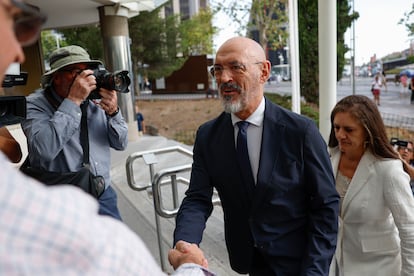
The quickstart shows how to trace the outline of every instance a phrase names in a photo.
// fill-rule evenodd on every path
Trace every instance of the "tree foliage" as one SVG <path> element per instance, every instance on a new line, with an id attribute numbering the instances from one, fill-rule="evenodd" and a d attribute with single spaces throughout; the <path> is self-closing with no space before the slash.
<path id="1" fill-rule="evenodd" d="M 61 34 L 52 30 L 44 30 L 46 31 L 42 31 L 41 35 L 42 47 L 43 55 L 46 60 L 48 60 L 51 53 L 59 47 L 62 47 L 67 46 L 67 40 L 63 39 Z"/>
<path id="2" fill-rule="evenodd" d="M 276 50 L 286 45 L 288 34 L 286 29 L 288 18 L 286 13 L 288 0 L 253 0 L 250 2 L 235 0 L 222 1 L 214 0 L 212 2 L 216 13 L 221 11 L 227 14 L 240 28 L 236 31 L 241 35 L 246 30 L 252 31 L 255 30 L 258 32 L 259 42 L 265 50 L 269 45 L 271 50 Z"/>
<path id="3" fill-rule="evenodd" d="M 138 15 L 128 20 L 129 29 L 131 56 L 134 72 L 151 79 L 169 76 L 173 72 L 180 68 L 186 60 L 188 56 L 193 55 L 208 54 L 213 51 L 212 40 L 213 35 L 216 30 L 212 27 L 211 22 L 213 14 L 209 9 L 202 10 L 196 15 L 189 19 L 181 20 L 179 15 L 174 15 L 164 18 L 160 16 L 160 11 L 161 7 L 151 11 L 143 11 Z M 57 30 L 64 38 L 65 45 L 76 44 L 86 49 L 93 59 L 104 60 L 102 40 L 99 25 L 90 25 L 86 26 Z M 42 34 L 42 42 L 46 59 L 52 51 L 56 49 L 54 39 L 49 33 Z"/>
<path id="4" fill-rule="evenodd" d="M 131 52 L 134 69 L 134 71 L 149 79 L 156 79 L 162 77 L 166 77 L 181 67 L 189 56 L 194 55 L 207 54 L 212 52 L 212 37 L 215 31 L 211 24 L 212 13 L 208 9 L 202 10 L 196 15 L 191 18 L 182 21 L 179 15 L 172 15 L 165 18 L 160 17 L 160 7 L 150 12 L 142 12 L 137 16 L 129 19 L 129 31 L 132 42 L 131 47 Z"/>
<path id="5" fill-rule="evenodd" d="M 250 28 L 256 28 L 259 35 L 261 45 L 265 49 L 269 46 L 274 50 L 286 46 L 286 42 L 288 38 L 287 25 L 288 20 L 287 11 L 288 0 L 253 0 L 252 2 L 250 15 L 252 20 L 248 22 Z"/>
<path id="6" fill-rule="evenodd" d="M 301 92 L 307 102 L 318 103 L 319 95 L 319 75 L 318 42 L 318 0 L 300 0 L 298 7 L 299 33 L 299 48 L 300 64 L 301 86 Z M 341 79 L 345 63 L 345 54 L 349 51 L 349 47 L 344 43 L 344 36 L 346 31 L 359 16 L 357 12 L 351 14 L 351 8 L 349 5 L 347 0 L 337 0 L 337 80 Z"/>
<path id="7" fill-rule="evenodd" d="M 317 103 L 318 101 L 319 76 L 318 55 L 318 0 L 303 0 L 298 2 L 299 49 L 300 69 L 300 77 L 301 93 L 304 97 L 306 101 Z"/>
<path id="8" fill-rule="evenodd" d="M 150 78 L 158 78 L 169 74 L 184 62 L 182 59 L 177 57 L 176 39 L 178 31 L 177 29 L 178 17 L 169 17 L 163 20 L 159 15 L 159 8 L 151 12 L 146 11 L 142 12 L 137 16 L 130 18 L 128 23 L 130 36 L 132 42 L 130 47 L 133 65 L 137 72 Z M 149 67 L 145 69 L 144 65 Z"/>
<path id="9" fill-rule="evenodd" d="M 83 48 L 88 52 L 92 59 L 104 60 L 103 47 L 100 28 L 98 24 L 92 24 L 92 25 L 70 28 L 59 29 L 59 32 L 63 34 L 67 45 L 77 45 Z"/>
<path id="10" fill-rule="evenodd" d="M 411 11 L 406 12 L 405 11 L 404 16 L 401 20 L 400 18 L 399 24 L 401 24 L 405 26 L 409 34 L 409 36 L 414 36 L 414 19 L 411 17 L 414 16 L 414 2 L 412 5 Z"/>
<path id="11" fill-rule="evenodd" d="M 359 18 L 359 12 L 352 12 L 347 0 L 338 1 L 337 8 L 337 61 L 338 65 L 337 76 L 337 80 L 340 80 L 346 64 L 345 58 L 345 54 L 352 49 L 345 43 L 345 34 L 348 28 L 351 27 L 353 22 Z"/>
<path id="12" fill-rule="evenodd" d="M 213 49 L 213 40 L 212 38 L 213 34 L 217 32 L 216 28 L 212 24 L 213 14 L 210 9 L 201 9 L 198 14 L 189 19 L 182 21 L 179 27 L 180 37 L 180 47 L 183 51 L 183 55 L 186 56 L 206 54 L 212 53 Z"/>

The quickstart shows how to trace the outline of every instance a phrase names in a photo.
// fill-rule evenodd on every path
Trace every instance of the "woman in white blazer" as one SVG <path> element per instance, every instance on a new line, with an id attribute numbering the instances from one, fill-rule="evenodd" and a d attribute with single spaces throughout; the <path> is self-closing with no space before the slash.
<path id="1" fill-rule="evenodd" d="M 331 114 L 331 121 L 332 127 L 329 139 L 331 158 L 338 192 L 341 196 L 339 227 L 337 247 L 331 266 L 330 275 L 353 276 L 387 276 L 414 275 L 414 198 L 410 190 L 409 177 L 403 170 L 403 166 L 398 154 L 389 143 L 381 116 L 374 102 L 366 96 L 354 95 L 344 98 L 336 104 Z"/>

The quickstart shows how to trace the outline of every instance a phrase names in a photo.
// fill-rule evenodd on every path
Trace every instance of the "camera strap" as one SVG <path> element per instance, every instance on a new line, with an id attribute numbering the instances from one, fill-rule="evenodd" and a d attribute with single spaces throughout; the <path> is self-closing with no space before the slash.
<path id="1" fill-rule="evenodd" d="M 83 166 L 89 168 L 89 140 L 88 136 L 87 117 L 87 110 L 89 102 L 89 100 L 85 100 L 81 105 L 82 116 L 81 119 L 80 141 L 83 151 Z"/>

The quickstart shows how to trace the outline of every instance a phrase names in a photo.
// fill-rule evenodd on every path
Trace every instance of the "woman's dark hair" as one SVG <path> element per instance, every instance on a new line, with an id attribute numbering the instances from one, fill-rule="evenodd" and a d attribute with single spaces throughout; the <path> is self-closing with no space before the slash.
<path id="1" fill-rule="evenodd" d="M 337 103 L 331 113 L 331 130 L 328 143 L 329 147 L 335 147 L 339 145 L 335 135 L 333 124 L 334 118 L 337 113 L 343 112 L 348 113 L 355 119 L 359 121 L 365 130 L 367 139 L 366 144 L 367 148 L 369 148 L 373 155 L 380 158 L 392 158 L 399 159 L 398 153 L 394 150 L 387 137 L 384 123 L 376 105 L 370 98 L 362 95 L 352 95 L 344 98 Z"/>

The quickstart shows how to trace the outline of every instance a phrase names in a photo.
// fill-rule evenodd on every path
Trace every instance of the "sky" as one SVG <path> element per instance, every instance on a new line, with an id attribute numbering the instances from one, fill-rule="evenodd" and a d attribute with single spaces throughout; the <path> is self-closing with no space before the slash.
<path id="1" fill-rule="evenodd" d="M 370 58 L 375 54 L 377 58 L 381 58 L 389 54 L 397 51 L 401 51 L 410 47 L 410 41 L 405 26 L 398 24 L 399 20 L 404 17 L 404 13 L 411 11 L 414 0 L 354 0 L 355 10 L 361 15 L 355 24 L 355 57 L 356 65 L 360 65 L 369 62 Z M 222 13 L 216 16 L 213 24 L 220 30 L 218 34 L 214 39 L 214 44 L 215 50 L 227 39 L 236 35 L 237 26 L 233 23 L 226 14 Z M 345 35 L 345 42 L 351 49 L 353 44 L 351 38 L 352 30 L 350 27 Z"/>
<path id="2" fill-rule="evenodd" d="M 356 65 L 360 65 L 369 62 L 370 57 L 376 55 L 377 58 L 381 58 L 391 53 L 404 50 L 410 47 L 410 40 L 405 26 L 398 24 L 399 20 L 404 17 L 404 13 L 411 11 L 414 0 L 354 0 L 355 10 L 361 15 L 355 23 L 355 57 Z M 351 49 L 352 43 L 351 37 L 352 29 L 349 29 L 345 35 L 345 41 Z"/>

